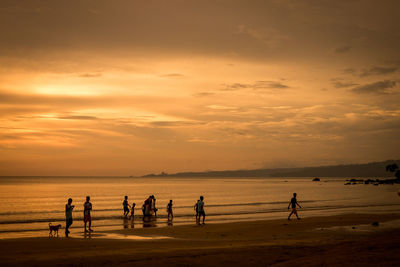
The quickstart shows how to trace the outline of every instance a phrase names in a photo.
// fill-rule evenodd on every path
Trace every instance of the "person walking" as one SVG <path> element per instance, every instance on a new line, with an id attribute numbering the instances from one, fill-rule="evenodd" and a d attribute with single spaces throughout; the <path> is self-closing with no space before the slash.
<path id="1" fill-rule="evenodd" d="M 70 233 L 69 228 L 72 224 L 73 222 L 72 214 L 73 208 L 76 206 L 72 205 L 72 198 L 70 198 L 69 197 L 68 202 L 65 206 L 66 225 L 65 230 L 65 236 L 68 237 L 69 233 Z"/>
<path id="2" fill-rule="evenodd" d="M 300 207 L 298 208 L 302 208 L 297 201 L 296 196 L 297 198 L 297 194 L 295 193 L 293 193 L 293 197 L 290 201 L 288 206 L 288 210 L 289 209 L 291 205 L 291 208 L 292 210 L 288 217 L 288 220 L 290 220 L 291 215 L 294 214 L 295 214 L 298 220 L 300 220 L 299 216 L 298 216 L 296 208 L 296 205 Z"/>
<path id="3" fill-rule="evenodd" d="M 204 201 L 203 203 L 204 197 L 202 196 L 200 196 L 200 199 L 197 203 L 198 220 L 198 224 L 200 224 L 201 216 L 203 216 L 202 224 L 205 224 L 205 217 L 206 215 L 204 209 Z"/>
<path id="4" fill-rule="evenodd" d="M 125 196 L 124 199 L 123 203 L 124 217 L 128 217 L 126 216 L 128 215 L 130 210 L 129 209 L 130 205 L 128 203 L 128 196 Z"/>
<path id="5" fill-rule="evenodd" d="M 201 200 L 197 200 L 197 201 L 194 205 L 194 209 L 196 213 L 195 215 L 196 221 L 197 224 L 199 219 L 198 216 L 199 216 L 198 209 L 198 202 Z"/>
<path id="6" fill-rule="evenodd" d="M 168 221 L 169 221 L 173 219 L 173 213 L 172 209 L 173 203 L 172 205 L 172 201 L 171 199 L 167 205 L 167 207 Z"/>
<path id="7" fill-rule="evenodd" d="M 132 203 L 131 208 L 131 213 L 130 218 L 133 219 L 134 218 L 134 214 L 135 210 L 134 211 L 136 204 L 134 203 Z"/>

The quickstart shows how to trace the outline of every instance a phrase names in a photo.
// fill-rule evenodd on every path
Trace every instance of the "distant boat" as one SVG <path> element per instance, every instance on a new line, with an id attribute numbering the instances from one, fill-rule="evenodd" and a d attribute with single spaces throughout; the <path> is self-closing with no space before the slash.
<path id="1" fill-rule="evenodd" d="M 320 178 L 317 178 L 317 177 L 312 180 L 313 181 L 320 181 Z"/>

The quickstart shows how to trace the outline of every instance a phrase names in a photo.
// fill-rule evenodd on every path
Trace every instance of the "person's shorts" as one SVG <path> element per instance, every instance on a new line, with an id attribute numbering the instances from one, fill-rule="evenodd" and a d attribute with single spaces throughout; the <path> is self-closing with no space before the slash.
<path id="1" fill-rule="evenodd" d="M 297 214 L 297 212 L 296 208 L 292 208 L 292 212 L 295 214 Z"/>
<path id="2" fill-rule="evenodd" d="M 84 219 L 85 224 L 87 222 L 91 222 L 91 215 L 86 215 L 85 214 Z"/>
<path id="3" fill-rule="evenodd" d="M 124 212 L 129 212 L 129 208 L 128 207 L 124 207 Z"/>
<path id="4" fill-rule="evenodd" d="M 205 212 L 203 211 L 199 211 L 198 214 L 200 216 L 206 216 Z"/>

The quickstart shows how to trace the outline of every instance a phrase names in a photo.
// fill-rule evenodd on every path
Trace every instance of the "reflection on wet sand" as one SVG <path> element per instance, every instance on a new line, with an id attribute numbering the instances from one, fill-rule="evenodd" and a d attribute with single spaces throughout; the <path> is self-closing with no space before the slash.
<path id="1" fill-rule="evenodd" d="M 84 234 L 84 238 L 86 239 L 87 238 L 91 238 L 92 236 L 91 237 L 91 232 L 89 232 L 85 231 Z"/>
<path id="2" fill-rule="evenodd" d="M 143 216 L 143 228 L 150 227 L 157 227 L 156 221 L 157 223 L 157 219 L 156 217 L 148 216 Z"/>
<path id="3" fill-rule="evenodd" d="M 128 218 L 124 217 L 123 220 L 123 228 L 126 229 L 127 229 L 129 225 L 129 221 Z"/>

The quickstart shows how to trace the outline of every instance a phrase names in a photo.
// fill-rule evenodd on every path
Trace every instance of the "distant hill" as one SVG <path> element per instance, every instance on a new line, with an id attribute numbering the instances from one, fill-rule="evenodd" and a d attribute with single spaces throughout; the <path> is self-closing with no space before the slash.
<path id="1" fill-rule="evenodd" d="M 375 162 L 363 164 L 335 165 L 331 166 L 310 167 L 296 168 L 284 168 L 266 169 L 244 170 L 209 171 L 205 172 L 184 172 L 172 174 L 163 173 L 159 174 L 150 174 L 141 177 L 394 177 L 394 173 L 386 172 L 386 167 L 388 164 L 397 163 L 400 167 L 400 160 L 388 160 L 381 162 Z"/>

